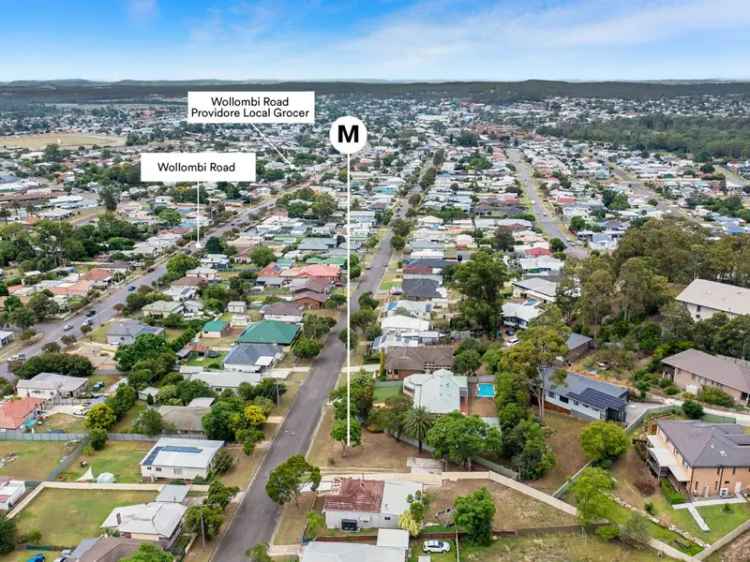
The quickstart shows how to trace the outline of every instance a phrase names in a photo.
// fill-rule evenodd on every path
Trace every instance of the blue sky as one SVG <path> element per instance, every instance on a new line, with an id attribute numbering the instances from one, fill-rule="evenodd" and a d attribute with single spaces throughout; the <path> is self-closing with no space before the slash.
<path id="1" fill-rule="evenodd" d="M 532 78 L 577 80 L 715 78 L 750 79 L 750 0 L 447 0 L 425 1 L 393 0 L 346 1 L 298 0 L 0 0 L 2 18 L 0 80 L 83 78 L 97 80 L 142 79 L 256 79 L 519 80 Z"/>

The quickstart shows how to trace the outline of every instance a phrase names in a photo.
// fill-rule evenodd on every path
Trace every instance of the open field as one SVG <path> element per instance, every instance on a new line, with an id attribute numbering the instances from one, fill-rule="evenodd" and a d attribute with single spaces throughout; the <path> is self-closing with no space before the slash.
<path id="1" fill-rule="evenodd" d="M 615 542 L 605 542 L 594 536 L 581 533 L 558 533 L 496 540 L 491 546 L 485 548 L 477 547 L 462 543 L 460 549 L 462 562 L 641 562 L 665 561 L 673 560 L 663 556 L 659 557 L 655 551 L 649 549 L 637 550 Z M 449 554 L 432 555 L 431 562 L 452 562 L 456 560 L 454 543 Z M 418 544 L 421 552 L 421 543 Z"/>
<path id="2" fill-rule="evenodd" d="M 150 442 L 134 441 L 108 441 L 104 449 L 100 451 L 96 451 L 91 455 L 82 455 L 77 463 L 67 472 L 61 475 L 61 480 L 75 481 L 87 471 L 89 465 L 92 469 L 95 477 L 104 472 L 109 472 L 115 475 L 116 482 L 125 483 L 136 483 L 142 481 L 139 463 L 154 444 Z M 83 461 L 88 463 L 87 467 L 80 466 Z"/>
<path id="3" fill-rule="evenodd" d="M 318 433 L 308 456 L 309 461 L 323 469 L 342 471 L 376 471 L 407 472 L 406 462 L 408 457 L 418 457 L 417 449 L 408 445 L 397 441 L 385 433 L 373 433 L 363 430 L 362 435 L 362 445 L 347 452 L 346 456 L 342 456 L 342 447 L 340 443 L 332 440 L 330 435 L 333 419 L 333 411 L 329 408 L 325 413 Z M 423 452 L 422 457 L 431 458 L 429 453 Z"/>
<path id="4" fill-rule="evenodd" d="M 27 480 L 44 480 L 70 449 L 65 442 L 0 441 L 0 458 L 5 459 L 10 455 L 15 454 L 15 460 L 5 463 L 0 468 L 0 476 L 7 476 Z"/>
<path id="5" fill-rule="evenodd" d="M 544 426 L 551 431 L 547 440 L 555 456 L 555 465 L 543 478 L 528 483 L 533 487 L 552 494 L 571 476 L 585 464 L 587 460 L 580 444 L 580 434 L 589 423 L 574 417 L 555 412 L 545 411 Z"/>
<path id="6" fill-rule="evenodd" d="M 155 497 L 155 493 L 139 491 L 98 491 L 94 493 L 82 490 L 44 489 L 16 518 L 18 529 L 22 533 L 38 530 L 42 533 L 42 543 L 58 546 L 75 547 L 81 539 L 95 537 L 101 534 L 100 526 L 113 508 L 149 501 Z"/>
<path id="7" fill-rule="evenodd" d="M 64 147 L 94 146 L 121 146 L 125 144 L 125 137 L 108 136 L 86 135 L 75 133 L 45 133 L 43 134 L 35 134 L 15 136 L 0 136 L 0 146 L 4 147 L 21 148 L 27 148 L 33 150 L 41 150 L 52 143 Z"/>

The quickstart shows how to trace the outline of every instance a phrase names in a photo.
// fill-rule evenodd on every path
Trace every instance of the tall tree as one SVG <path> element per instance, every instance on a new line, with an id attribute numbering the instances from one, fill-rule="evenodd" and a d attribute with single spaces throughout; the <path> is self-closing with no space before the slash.
<path id="1" fill-rule="evenodd" d="M 508 277 L 507 269 L 500 255 L 487 250 L 481 250 L 472 255 L 470 260 L 457 266 L 453 274 L 453 280 L 455 287 L 465 296 L 461 303 L 462 315 L 468 321 L 477 323 L 479 328 L 492 338 L 497 337 L 499 330 L 501 317 L 502 291 Z"/>
<path id="2" fill-rule="evenodd" d="M 423 447 L 423 443 L 429 431 L 432 427 L 435 421 L 434 416 L 423 407 L 412 407 L 406 414 L 404 424 L 405 433 L 418 441 L 418 450 L 421 454 Z"/>

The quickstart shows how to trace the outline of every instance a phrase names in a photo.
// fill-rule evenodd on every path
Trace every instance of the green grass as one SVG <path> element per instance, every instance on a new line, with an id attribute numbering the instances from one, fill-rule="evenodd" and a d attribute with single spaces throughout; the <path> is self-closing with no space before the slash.
<path id="1" fill-rule="evenodd" d="M 188 366 L 196 366 L 207 367 L 213 363 L 217 363 L 223 365 L 224 360 L 228 352 L 221 352 L 218 356 L 214 357 L 202 357 L 204 358 L 197 357 L 188 361 Z"/>
<path id="2" fill-rule="evenodd" d="M 701 531 L 687 509 L 677 510 L 670 508 L 669 516 L 676 526 L 709 543 L 714 542 L 725 535 L 750 518 L 750 504 L 730 504 L 731 511 L 725 512 L 722 505 L 704 507 L 697 510 L 711 529 L 707 532 Z"/>
<path id="3" fill-rule="evenodd" d="M 132 441 L 109 441 L 103 450 L 94 452 L 90 455 L 82 455 L 79 461 L 86 461 L 93 471 L 95 477 L 104 472 L 109 472 L 115 475 L 117 483 L 136 483 L 142 481 L 140 470 L 140 462 L 154 444 L 150 442 Z M 85 473 L 89 466 L 84 467 L 78 462 L 67 472 L 62 475 L 63 479 L 67 481 L 74 481 Z"/>
<path id="4" fill-rule="evenodd" d="M 150 501 L 155 497 L 155 493 L 138 491 L 104 491 L 45 489 L 16 518 L 19 532 L 23 533 L 38 530 L 42 533 L 42 543 L 65 547 L 75 547 L 81 539 L 99 536 L 102 531 L 100 527 L 113 508 Z"/>
<path id="5" fill-rule="evenodd" d="M 15 454 L 15 460 L 5 463 L 0 469 L 0 476 L 7 476 L 27 480 L 45 480 L 69 449 L 64 442 L 35 442 L 1 441 L 0 446 L 0 458 L 4 459 L 9 458 L 11 454 Z"/>
<path id="6" fill-rule="evenodd" d="M 462 541 L 460 546 L 461 562 L 517 562 L 522 561 L 551 562 L 652 562 L 657 559 L 657 552 L 646 548 L 637 550 L 616 542 L 605 542 L 592 535 L 570 532 L 500 539 L 485 547 L 474 546 Z M 432 562 L 455 562 L 456 558 L 455 542 L 451 540 L 451 552 L 446 554 L 430 554 Z M 422 551 L 422 541 L 415 541 L 414 550 Z M 666 562 L 673 559 L 663 557 L 658 559 Z"/>
<path id="7" fill-rule="evenodd" d="M 5 555 L 0 556 L 0 562 L 25 562 L 37 554 L 42 554 L 46 557 L 46 561 L 50 562 L 61 556 L 61 551 L 53 551 L 34 549 L 25 549 L 23 550 L 16 550 Z"/>
<path id="8" fill-rule="evenodd" d="M 373 396 L 375 402 L 384 402 L 387 398 L 395 397 L 401 395 L 402 391 L 402 385 L 379 385 L 376 383 Z"/>
<path id="9" fill-rule="evenodd" d="M 42 424 L 38 423 L 34 428 L 36 432 L 49 432 L 52 430 L 62 430 L 68 433 L 83 433 L 87 432 L 85 425 L 85 419 L 80 417 L 59 413 L 46 418 Z"/>
<path id="10" fill-rule="evenodd" d="M 134 425 L 139 415 L 146 409 L 147 405 L 144 401 L 137 401 L 134 405 L 126 414 L 123 418 L 116 423 L 111 430 L 112 433 L 130 433 L 134 432 Z"/>

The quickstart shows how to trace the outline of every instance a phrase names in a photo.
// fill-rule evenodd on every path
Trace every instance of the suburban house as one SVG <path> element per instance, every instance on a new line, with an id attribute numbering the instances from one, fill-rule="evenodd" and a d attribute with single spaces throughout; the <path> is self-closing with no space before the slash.
<path id="1" fill-rule="evenodd" d="M 150 334 L 159 335 L 164 332 L 164 328 L 160 327 L 152 327 L 131 319 L 125 319 L 112 322 L 110 325 L 107 334 L 107 344 L 116 346 L 123 345 L 129 345 L 133 343 L 138 336 L 148 333 Z"/>
<path id="2" fill-rule="evenodd" d="M 224 359 L 224 369 L 228 370 L 244 372 L 259 372 L 270 367 L 283 356 L 283 350 L 281 346 L 271 343 L 245 343 L 234 345 Z"/>
<path id="3" fill-rule="evenodd" d="M 210 405 L 193 405 L 194 401 L 186 406 L 163 405 L 158 408 L 158 412 L 162 417 L 163 422 L 174 428 L 177 433 L 204 433 L 202 418 L 210 412 Z"/>
<path id="4" fill-rule="evenodd" d="M 627 388 L 590 378 L 570 372 L 560 372 L 553 368 L 546 368 L 543 373 L 545 397 L 545 406 L 587 419 L 621 422 L 625 422 L 628 393 Z"/>
<path id="5" fill-rule="evenodd" d="M 668 378 L 677 386 L 693 394 L 697 394 L 704 386 L 718 388 L 731 396 L 735 401 L 747 404 L 750 400 L 750 362 L 723 356 L 715 356 L 696 349 L 689 349 L 663 359 L 664 375 Z"/>
<path id="6" fill-rule="evenodd" d="M 161 438 L 149 451 L 140 464 L 142 477 L 150 479 L 192 479 L 196 477 L 207 478 L 214 457 L 223 445 L 223 441 L 197 439 Z"/>
<path id="7" fill-rule="evenodd" d="M 211 389 L 219 393 L 227 389 L 235 391 L 244 383 L 253 385 L 257 385 L 262 379 L 260 371 L 252 372 L 247 371 L 225 370 L 204 370 L 198 366 L 199 371 L 187 372 L 181 371 L 186 378 L 205 382 Z"/>
<path id="8" fill-rule="evenodd" d="M 220 320 L 213 320 L 203 324 L 201 337 L 218 339 L 224 337 L 229 331 L 229 325 L 226 321 Z"/>
<path id="9" fill-rule="evenodd" d="M 83 393 L 88 382 L 86 378 L 82 377 L 74 377 L 53 373 L 42 372 L 29 379 L 22 379 L 17 382 L 16 392 L 19 397 L 31 397 L 46 400 L 58 398 L 67 398 L 76 397 Z"/>
<path id="10" fill-rule="evenodd" d="M 139 549 L 142 542 L 134 539 L 129 539 L 118 537 L 101 536 L 95 539 L 83 539 L 74 550 L 65 558 L 66 562 L 114 562 L 127 557 Z"/>
<path id="11" fill-rule="evenodd" d="M 151 316 L 160 318 L 164 318 L 173 314 L 181 314 L 184 310 L 184 306 L 182 302 L 176 301 L 172 301 L 158 300 L 143 307 L 142 311 L 145 316 Z"/>
<path id="12" fill-rule="evenodd" d="M 441 288 L 439 283 L 435 280 L 422 278 L 409 278 L 402 281 L 402 289 L 403 295 L 409 299 L 420 301 L 445 298 L 446 294 L 445 290 Z"/>
<path id="13" fill-rule="evenodd" d="M 440 369 L 449 369 L 453 368 L 454 354 L 453 347 L 446 345 L 435 345 L 433 346 L 413 346 L 391 347 L 387 350 L 385 360 L 385 369 L 388 376 L 394 378 L 401 378 L 418 373 L 428 373 Z"/>
<path id="14" fill-rule="evenodd" d="M 702 497 L 717 496 L 724 497 L 738 495 L 750 488 L 750 437 L 740 425 L 728 423 L 707 423 L 697 420 L 659 420 L 656 425 L 656 433 L 648 436 L 648 464 L 658 477 L 666 477 L 692 497 Z"/>
<path id="15" fill-rule="evenodd" d="M 408 551 L 398 547 L 349 542 L 320 542 L 314 541 L 303 545 L 300 562 L 346 562 L 350 561 L 365 562 L 405 562 Z"/>
<path id="16" fill-rule="evenodd" d="M 404 394 L 411 396 L 415 407 L 423 407 L 429 412 L 435 414 L 446 414 L 456 411 L 468 413 L 468 384 L 467 377 L 454 375 L 450 370 L 440 369 L 430 373 L 408 375 L 404 380 L 403 389 Z"/>
<path id="17" fill-rule="evenodd" d="M 399 516 L 410 507 L 406 499 L 422 489 L 422 484 L 414 482 L 369 480 L 345 478 L 335 481 L 331 493 L 324 495 L 323 510 L 327 528 L 355 531 L 361 528 L 399 528 Z"/>
<path id="18" fill-rule="evenodd" d="M 398 334 L 429 331 L 431 326 L 430 321 L 399 314 L 393 314 L 382 318 L 380 322 L 380 326 L 383 333 L 387 334 L 391 333 Z"/>
<path id="19" fill-rule="evenodd" d="M 292 302 L 278 302 L 263 306 L 261 310 L 264 320 L 273 320 L 283 322 L 298 323 L 302 322 L 304 313 L 305 307 L 300 304 Z"/>
<path id="20" fill-rule="evenodd" d="M 556 302 L 557 283 L 536 277 L 532 277 L 512 282 L 513 292 L 513 297 L 526 299 L 530 298 L 550 303 Z"/>
<path id="21" fill-rule="evenodd" d="M 296 324 L 271 320 L 264 320 L 251 324 L 239 337 L 236 343 L 269 343 L 287 346 L 292 344 L 301 328 Z"/>
<path id="22" fill-rule="evenodd" d="M 38 398 L 26 397 L 24 398 L 6 400 L 0 404 L 0 430 L 17 430 L 21 428 L 25 425 L 32 426 L 42 408 L 45 401 Z"/>
<path id="23" fill-rule="evenodd" d="M 731 318 L 741 315 L 750 314 L 750 289 L 703 279 L 695 279 L 676 297 L 677 301 L 684 304 L 694 321 L 704 320 L 710 318 L 716 313 L 723 312 Z"/>
<path id="24" fill-rule="evenodd" d="M 6 511 L 10 511 L 12 508 L 24 494 L 26 490 L 25 482 L 18 480 L 12 480 L 6 477 L 0 477 L 0 510 Z"/>
<path id="25" fill-rule="evenodd" d="M 528 327 L 529 323 L 538 317 L 543 313 L 543 309 L 538 304 L 540 303 L 527 301 L 522 303 L 508 302 L 502 305 L 503 324 L 508 327 L 519 329 L 524 329 Z"/>
<path id="26" fill-rule="evenodd" d="M 594 346 L 594 342 L 592 338 L 578 333 L 570 333 L 567 339 L 566 344 L 568 351 L 565 357 L 566 361 L 572 363 L 592 350 Z"/>
<path id="27" fill-rule="evenodd" d="M 164 548 L 171 546 L 178 535 L 183 517 L 187 510 L 187 506 L 177 502 L 161 502 L 156 501 L 152 502 L 114 508 L 102 524 L 102 528 L 121 537 L 159 543 Z"/>

